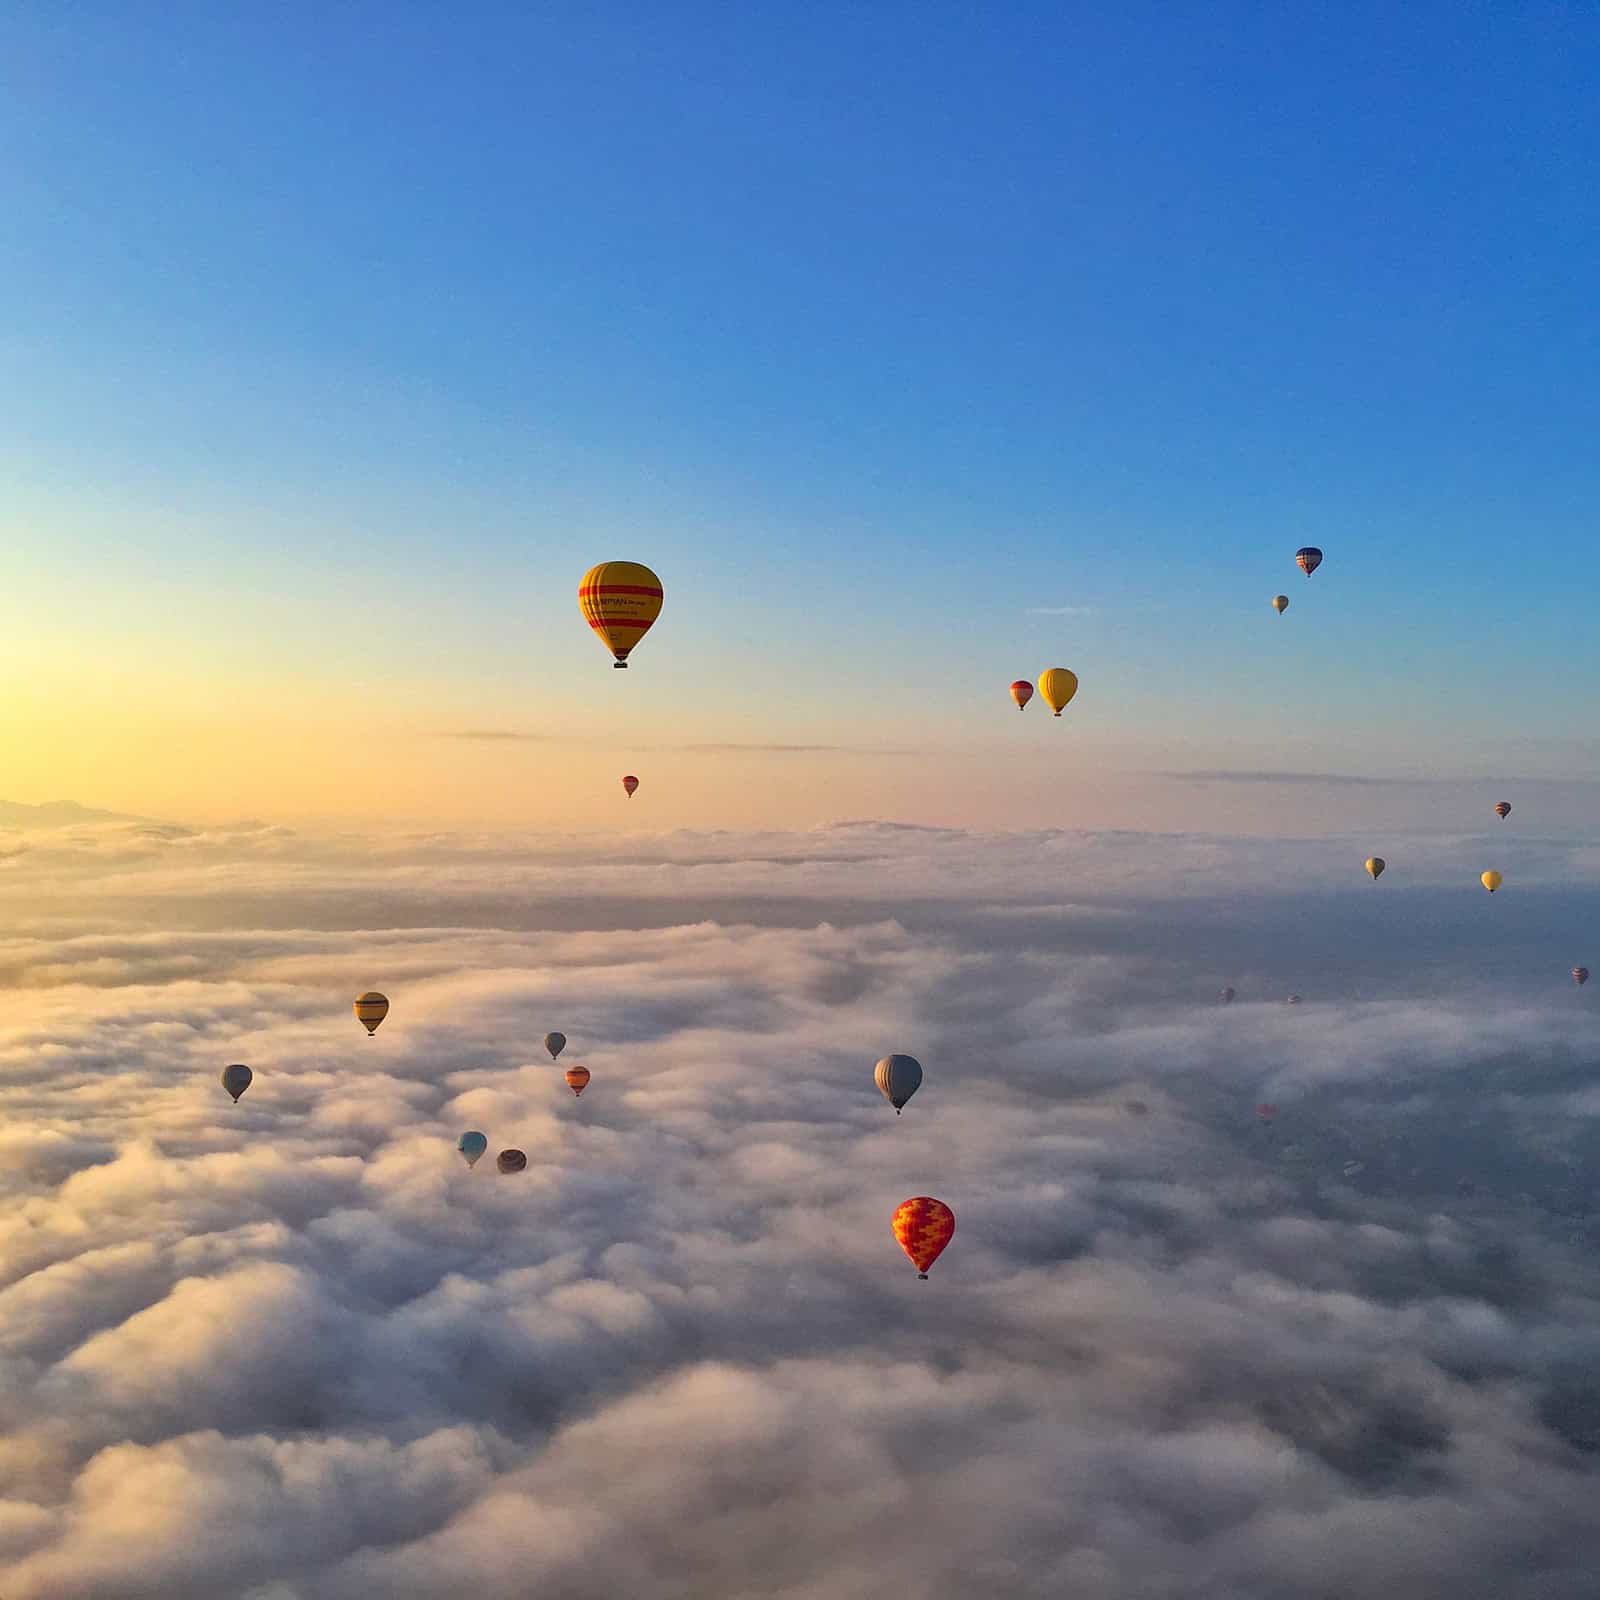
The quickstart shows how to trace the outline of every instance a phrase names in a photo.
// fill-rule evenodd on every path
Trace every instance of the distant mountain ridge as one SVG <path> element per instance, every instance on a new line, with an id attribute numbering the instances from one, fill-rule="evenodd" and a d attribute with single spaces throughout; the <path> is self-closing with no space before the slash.
<path id="1" fill-rule="evenodd" d="M 19 828 L 56 828 L 89 822 L 146 822 L 152 819 L 133 815 L 86 807 L 74 801 L 57 801 L 34 805 L 0 800 L 0 826 Z"/>

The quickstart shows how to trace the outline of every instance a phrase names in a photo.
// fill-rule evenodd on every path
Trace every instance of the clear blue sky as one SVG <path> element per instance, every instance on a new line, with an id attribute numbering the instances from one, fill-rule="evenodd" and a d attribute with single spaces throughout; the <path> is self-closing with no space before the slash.
<path id="1" fill-rule="evenodd" d="M 1509 771 L 1513 737 L 1587 738 L 1599 655 L 1590 564 L 1600 483 L 1600 13 L 1585 5 L 651 6 L 379 5 L 150 5 L 16 6 L 0 24 L 0 466 L 12 488 L 3 531 L 16 557 L 0 622 L 122 660 L 187 670 L 177 643 L 310 698 L 428 695 L 465 724 L 573 731 L 612 690 L 572 599 L 591 559 L 644 558 L 668 581 L 668 611 L 635 660 L 664 686 L 652 713 L 699 737 L 982 747 L 1010 679 L 1062 661 L 1084 677 L 1078 735 L 1147 742 L 1167 766 L 1260 767 L 1264 748 L 1313 771 Z M 1551 744 L 1538 771 L 1600 774 L 1594 746 Z M 1309 584 L 1291 563 L 1307 541 L 1329 553 Z"/>

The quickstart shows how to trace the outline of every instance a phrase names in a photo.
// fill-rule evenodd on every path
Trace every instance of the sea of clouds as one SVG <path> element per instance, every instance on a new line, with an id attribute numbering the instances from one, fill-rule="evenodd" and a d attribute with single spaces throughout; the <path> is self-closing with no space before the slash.
<path id="1" fill-rule="evenodd" d="M 1568 969 L 1600 963 L 1600 852 L 1514 832 L 1391 842 L 1380 885 L 1360 872 L 1372 843 L 1039 832 L 998 835 L 847 823 L 803 833 L 563 839 L 452 835 L 306 837 L 281 828 L 98 822 L 0 833 L 0 1594 L 7 1600 L 416 1600 L 461 1594 L 492 1600 L 956 1600 L 984 1596 L 1213 1600 L 1592 1597 L 1600 1580 L 1599 982 L 1577 991 Z M 922 1283 L 888 1229 L 897 1202 L 925 1193 L 954 1207 L 959 1231 Z M 923 1061 L 925 1085 L 898 1119 L 872 1086 L 873 1060 L 894 1049 Z M 361 989 L 387 992 L 393 1011 L 371 1040 L 350 1013 Z M 467 1127 L 489 1135 L 491 1156 L 469 1172 L 453 1146 Z M 216 1079 L 235 1060 L 257 1075 L 237 1106 Z M 497 1175 L 494 1150 L 524 1148 L 527 1172 Z M 581 1101 L 560 1080 L 574 1060 L 595 1074 Z M 570 1036 L 559 1068 L 538 1043 L 550 1028 Z M 1489 864 L 1507 875 L 1493 899 L 1476 882 Z"/>

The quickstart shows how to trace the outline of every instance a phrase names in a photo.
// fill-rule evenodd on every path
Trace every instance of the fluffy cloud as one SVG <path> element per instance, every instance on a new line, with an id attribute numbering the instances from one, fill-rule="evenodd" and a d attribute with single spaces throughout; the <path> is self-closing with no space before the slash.
<path id="1" fill-rule="evenodd" d="M 851 823 L 802 835 L 628 837 L 615 846 L 495 837 L 309 838 L 252 824 L 224 830 L 72 820 L 0 839 L 8 1003 L 0 1034 L 0 1591 L 10 1600 L 511 1596 L 1032 1597 L 1565 1596 L 1591 1593 L 1600 1423 L 1594 999 L 1565 980 L 1596 910 L 1594 861 L 1560 843 L 1446 839 L 1393 848 L 1382 886 L 1359 880 L 1359 845 L 1052 833 L 994 836 Z M 925 1192 L 956 1207 L 958 1235 L 922 1284 L 887 1231 L 894 1204 Z M 871 1061 L 895 1047 L 920 1056 L 928 1079 L 900 1119 L 872 1090 Z M 537 1042 L 554 1027 L 595 1079 L 576 1101 Z M 392 1016 L 369 1041 L 348 1008 L 371 985 L 392 996 Z M 1469 872 L 1491 841 L 1512 889 L 1489 901 Z M 469 1172 L 453 1148 L 464 1127 L 487 1132 L 492 1156 Z M 237 1106 L 216 1079 L 236 1059 L 257 1073 Z M 492 1151 L 526 1149 L 527 1173 L 499 1177 Z"/>

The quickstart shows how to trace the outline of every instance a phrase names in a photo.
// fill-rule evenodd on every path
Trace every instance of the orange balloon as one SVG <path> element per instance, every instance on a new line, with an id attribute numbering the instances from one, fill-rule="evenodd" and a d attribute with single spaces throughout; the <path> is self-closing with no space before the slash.
<path id="1" fill-rule="evenodd" d="M 955 1230 L 955 1218 L 950 1208 L 940 1201 L 931 1197 L 921 1196 L 905 1200 L 895 1211 L 892 1224 L 896 1239 L 918 1270 L 919 1278 L 927 1279 L 928 1270 L 948 1244 Z"/>
<path id="2" fill-rule="evenodd" d="M 591 1074 L 587 1068 L 581 1065 L 575 1065 L 564 1073 L 565 1082 L 572 1088 L 575 1096 L 581 1096 L 583 1090 L 591 1080 Z"/>

